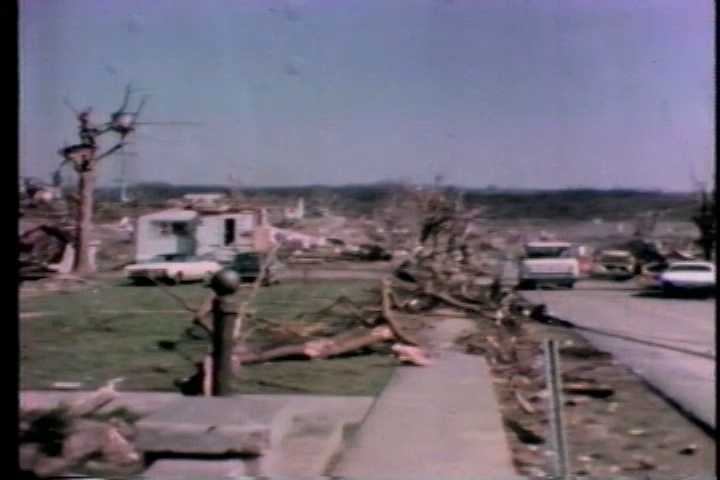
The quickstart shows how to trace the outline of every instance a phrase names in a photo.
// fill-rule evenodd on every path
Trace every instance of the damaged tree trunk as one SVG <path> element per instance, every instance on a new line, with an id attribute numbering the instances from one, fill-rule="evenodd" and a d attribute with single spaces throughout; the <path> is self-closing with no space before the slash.
<path id="1" fill-rule="evenodd" d="M 93 168 L 79 172 L 79 178 L 80 202 L 77 217 L 75 250 L 76 252 L 73 272 L 80 274 L 94 273 L 94 265 L 90 258 L 90 243 L 92 231 L 92 215 L 94 204 L 94 196 L 95 172 Z"/>

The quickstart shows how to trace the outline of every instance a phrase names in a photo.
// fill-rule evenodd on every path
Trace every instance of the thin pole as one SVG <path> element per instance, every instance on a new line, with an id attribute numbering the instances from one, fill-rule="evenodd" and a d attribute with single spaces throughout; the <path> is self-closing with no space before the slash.
<path id="1" fill-rule="evenodd" d="M 545 354 L 546 380 L 550 394 L 549 399 L 551 437 L 555 454 L 554 459 L 555 463 L 554 467 L 556 478 L 564 480 L 569 478 L 569 458 L 564 424 L 562 412 L 563 401 L 561 383 L 561 373 L 559 363 L 559 358 L 557 345 L 554 340 L 545 340 Z"/>

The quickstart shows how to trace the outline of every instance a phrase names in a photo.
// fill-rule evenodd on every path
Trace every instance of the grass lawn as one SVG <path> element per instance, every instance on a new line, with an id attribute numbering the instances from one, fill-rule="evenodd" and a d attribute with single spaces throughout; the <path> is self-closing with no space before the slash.
<path id="1" fill-rule="evenodd" d="M 162 350 L 156 343 L 162 340 L 176 341 L 191 323 L 191 314 L 181 312 L 176 302 L 157 287 L 126 285 L 124 279 L 104 281 L 96 288 L 70 293 L 56 292 L 21 300 L 21 312 L 25 314 L 20 321 L 21 353 L 21 389 L 48 389 L 54 381 L 83 382 L 84 388 L 93 388 L 114 377 L 126 377 L 120 389 L 129 390 L 174 391 L 173 380 L 194 373 L 193 361 L 200 360 L 210 344 L 203 340 L 184 342 L 174 351 Z M 246 366 L 236 388 L 242 393 L 305 393 L 351 395 L 376 395 L 388 381 L 395 363 L 389 355 L 369 354 L 360 356 L 314 361 L 292 361 Z M 377 302 L 376 281 L 332 281 L 314 280 L 289 282 L 261 289 L 256 302 L 257 316 L 283 322 L 299 322 L 314 320 L 310 314 L 296 319 L 299 313 L 317 311 L 329 305 L 342 294 L 358 302 Z M 172 291 L 192 305 L 200 305 L 211 291 L 199 284 L 172 287 Z M 267 344 L 268 339 L 259 334 L 252 341 L 256 344 Z M 342 318 L 322 317 L 326 321 L 343 322 Z"/>

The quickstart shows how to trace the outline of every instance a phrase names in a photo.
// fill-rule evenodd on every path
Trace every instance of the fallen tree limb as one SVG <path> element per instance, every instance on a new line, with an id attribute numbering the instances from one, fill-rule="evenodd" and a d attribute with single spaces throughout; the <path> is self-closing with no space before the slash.
<path id="1" fill-rule="evenodd" d="M 418 347 L 400 344 L 395 344 L 392 348 L 393 352 L 401 362 L 419 366 L 428 366 L 433 364 L 433 361 L 428 357 L 426 352 Z"/>
<path id="2" fill-rule="evenodd" d="M 78 417 L 90 415 L 111 402 L 117 398 L 118 394 L 114 387 L 116 383 L 118 383 L 124 379 L 121 378 L 112 380 L 106 385 L 98 389 L 87 396 L 60 403 L 62 407 L 66 409 L 68 416 L 74 417 Z"/>
<path id="3" fill-rule="evenodd" d="M 523 411 L 529 414 L 535 414 L 536 410 L 530 403 L 519 391 L 515 390 L 514 395 L 519 405 Z"/>
<path id="4" fill-rule="evenodd" d="M 359 335 L 350 337 L 346 334 L 330 338 L 313 340 L 297 345 L 291 345 L 274 348 L 261 353 L 243 353 L 235 356 L 234 361 L 242 365 L 267 362 L 271 360 L 290 359 L 294 358 L 307 359 L 327 358 L 358 350 L 376 343 L 380 343 L 394 338 L 393 332 L 389 326 L 381 326 L 369 330 L 365 330 Z"/>
<path id="5" fill-rule="evenodd" d="M 390 281 L 387 279 L 383 279 L 382 282 L 381 292 L 382 298 L 382 314 L 384 319 L 387 323 L 395 337 L 403 342 L 414 346 L 418 346 L 418 342 L 402 332 L 392 313 Z"/>
<path id="6" fill-rule="evenodd" d="M 496 318 L 478 305 L 471 304 L 457 299 L 446 293 L 440 293 L 430 289 L 426 289 L 425 294 L 441 301 L 451 306 L 476 313 L 485 318 L 495 321 Z"/>

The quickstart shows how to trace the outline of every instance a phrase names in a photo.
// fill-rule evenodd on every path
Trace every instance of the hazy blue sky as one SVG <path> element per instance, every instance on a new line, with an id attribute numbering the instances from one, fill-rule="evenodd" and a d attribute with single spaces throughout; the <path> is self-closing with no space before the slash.
<path id="1" fill-rule="evenodd" d="M 447 182 L 469 186 L 495 185 L 536 188 L 574 186 L 662 188 L 668 190 L 689 189 L 692 169 L 698 177 L 709 176 L 714 160 L 714 5 L 710 0 L 209 0 L 26 0 L 21 2 L 21 174 L 47 177 L 59 162 L 58 147 L 77 139 L 74 116 L 62 103 L 65 96 L 78 106 L 93 105 L 100 119 L 119 105 L 124 84 L 129 81 L 153 94 L 144 114 L 144 121 L 184 120 L 202 122 L 201 126 L 147 126 L 137 137 L 133 149 L 140 155 L 129 166 L 130 178 L 185 183 L 226 182 L 230 174 L 248 184 L 354 183 L 390 179 L 430 181 L 435 173 L 443 173 Z M 110 183 L 117 175 L 117 159 L 109 159 L 101 168 L 101 183 Z"/>

